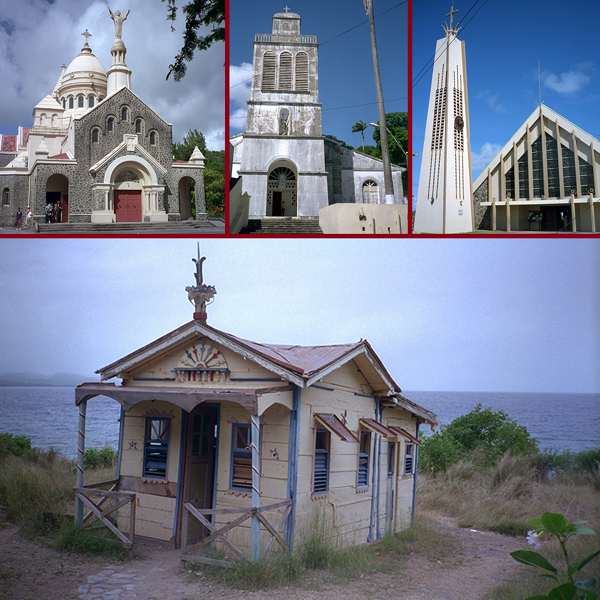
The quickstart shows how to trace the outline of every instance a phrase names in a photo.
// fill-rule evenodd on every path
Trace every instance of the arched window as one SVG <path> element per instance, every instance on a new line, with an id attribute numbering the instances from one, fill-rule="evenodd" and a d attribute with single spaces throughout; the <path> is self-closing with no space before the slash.
<path id="1" fill-rule="evenodd" d="M 279 123 L 279 135 L 289 135 L 290 131 L 290 112 L 287 108 L 283 108 L 280 112 Z"/>
<path id="2" fill-rule="evenodd" d="M 271 52 L 266 52 L 263 58 L 263 70 L 261 91 L 270 91 L 275 89 L 275 78 L 276 62 L 276 58 L 275 54 Z"/>
<path id="3" fill-rule="evenodd" d="M 79 97 L 78 95 L 78 108 L 83 108 L 84 106 L 84 98 L 81 94 Z"/>
<path id="4" fill-rule="evenodd" d="M 121 121 L 127 121 L 128 114 L 127 107 L 123 107 L 121 113 Z"/>
<path id="5" fill-rule="evenodd" d="M 295 90 L 309 92 L 309 81 L 308 58 L 308 54 L 305 52 L 299 52 L 296 56 L 295 85 Z"/>
<path id="6" fill-rule="evenodd" d="M 141 119 L 137 119 L 135 122 L 135 130 L 136 134 L 140 134 L 142 131 L 142 121 Z"/>
<path id="7" fill-rule="evenodd" d="M 69 109 L 73 109 L 74 107 L 74 99 L 75 98 L 71 97 L 69 99 Z"/>
<path id="8" fill-rule="evenodd" d="M 150 145 L 156 145 L 157 141 L 157 137 L 155 132 L 153 131 L 151 132 L 150 133 L 149 139 L 150 141 Z"/>
<path id="9" fill-rule="evenodd" d="M 113 132 L 114 130 L 114 118 L 110 117 L 107 122 L 107 131 L 109 132 Z"/>
<path id="10" fill-rule="evenodd" d="M 10 203 L 10 195 L 9 188 L 4 188 L 2 195 L 2 201 L 4 205 L 9 205 Z"/>
<path id="11" fill-rule="evenodd" d="M 62 103 L 63 107 L 63 109 L 66 109 L 66 99 L 63 99 Z"/>
<path id="12" fill-rule="evenodd" d="M 279 90 L 292 90 L 292 57 L 291 53 L 287 52 L 283 52 L 280 56 L 279 86 Z"/>
<path id="13" fill-rule="evenodd" d="M 379 204 L 379 189 L 378 184 L 374 181 L 370 180 L 366 180 L 363 184 L 362 189 L 362 202 L 366 204 Z"/>
<path id="14" fill-rule="evenodd" d="M 91 108 L 94 106 L 94 102 L 95 102 L 94 96 L 89 96 L 88 101 L 88 107 Z"/>
<path id="15" fill-rule="evenodd" d="M 96 128 L 92 130 L 92 142 L 94 143 L 98 143 L 99 141 L 99 130 Z"/>

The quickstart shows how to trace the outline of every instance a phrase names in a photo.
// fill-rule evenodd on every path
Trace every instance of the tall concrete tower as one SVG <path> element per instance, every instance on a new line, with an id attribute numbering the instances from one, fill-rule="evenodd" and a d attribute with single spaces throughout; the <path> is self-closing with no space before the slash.
<path id="1" fill-rule="evenodd" d="M 450 17 L 450 24 L 444 23 L 445 37 L 437 42 L 423 149 L 414 229 L 414 233 L 434 233 L 439 234 L 468 232 L 473 230 L 472 187 L 469 122 L 465 45 L 456 38 L 460 27 L 454 25 L 453 15 L 457 12 L 452 5 L 451 11 L 445 16 Z"/>

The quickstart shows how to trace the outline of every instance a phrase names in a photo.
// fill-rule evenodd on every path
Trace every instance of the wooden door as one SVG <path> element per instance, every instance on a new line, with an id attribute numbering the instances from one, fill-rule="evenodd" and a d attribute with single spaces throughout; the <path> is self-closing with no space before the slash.
<path id="1" fill-rule="evenodd" d="M 116 222 L 141 222 L 142 218 L 141 195 L 141 190 L 115 190 L 114 195 L 114 207 Z"/>
<path id="2" fill-rule="evenodd" d="M 181 498 L 183 502 L 190 502 L 195 508 L 202 509 L 213 508 L 213 496 L 215 481 L 215 453 L 217 434 L 217 409 L 200 405 L 193 410 L 188 416 L 185 437 L 183 467 L 183 482 Z M 208 534 L 207 529 L 191 516 L 188 522 L 188 543 L 192 544 L 200 540 Z M 184 510 L 180 506 L 179 514 L 184 516 Z"/>
<path id="3" fill-rule="evenodd" d="M 69 222 L 68 221 L 68 195 L 63 195 L 62 198 L 62 210 L 61 219 L 63 223 Z"/>

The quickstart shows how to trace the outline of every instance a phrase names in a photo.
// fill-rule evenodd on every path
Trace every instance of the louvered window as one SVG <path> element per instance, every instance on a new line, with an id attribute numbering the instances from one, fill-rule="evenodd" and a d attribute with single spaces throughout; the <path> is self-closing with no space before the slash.
<path id="1" fill-rule="evenodd" d="M 314 476 L 313 481 L 313 493 L 323 493 L 328 491 L 329 462 L 330 432 L 324 429 L 317 429 L 315 440 Z"/>
<path id="2" fill-rule="evenodd" d="M 262 84 L 261 91 L 271 91 L 275 89 L 276 57 L 274 53 L 266 52 L 263 58 L 263 65 Z"/>
<path id="3" fill-rule="evenodd" d="M 308 54 L 304 52 L 301 52 L 296 55 L 295 90 L 299 92 L 309 92 L 308 60 Z"/>
<path id="4" fill-rule="evenodd" d="M 241 424 L 235 423 L 233 426 L 232 463 L 231 474 L 231 489 L 238 489 L 251 490 L 252 486 L 252 461 L 251 438 L 251 426 L 248 424 Z"/>
<path id="5" fill-rule="evenodd" d="M 395 469 L 395 458 L 396 444 L 393 442 L 388 442 L 387 465 L 387 477 L 393 477 Z"/>
<path id="6" fill-rule="evenodd" d="M 368 487 L 369 467 L 369 461 L 371 441 L 371 433 L 366 431 L 360 431 L 360 438 L 359 459 L 358 468 L 358 476 L 357 487 Z"/>
<path id="7" fill-rule="evenodd" d="M 170 424 L 170 418 L 162 418 L 146 417 L 146 427 L 144 461 L 143 476 L 155 478 L 166 479 Z"/>
<path id="8" fill-rule="evenodd" d="M 414 457 L 414 443 L 406 443 L 405 467 L 405 475 L 413 475 Z"/>
<path id="9" fill-rule="evenodd" d="M 291 53 L 287 52 L 283 52 L 280 56 L 279 84 L 279 90 L 292 90 L 292 57 Z"/>

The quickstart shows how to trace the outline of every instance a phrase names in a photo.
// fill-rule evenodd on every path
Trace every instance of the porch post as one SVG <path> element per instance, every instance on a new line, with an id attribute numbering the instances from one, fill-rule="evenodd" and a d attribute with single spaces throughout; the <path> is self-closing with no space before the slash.
<path id="1" fill-rule="evenodd" d="M 418 460 L 419 450 L 419 444 L 414 444 L 413 472 L 413 494 L 411 516 L 411 526 L 414 526 L 415 522 L 416 499 L 417 489 Z M 416 438 L 419 439 L 419 423 L 417 420 L 416 433 Z"/>
<path id="2" fill-rule="evenodd" d="M 87 398 L 82 400 L 79 406 L 78 448 L 77 467 L 77 476 L 76 487 L 81 489 L 84 485 L 84 464 L 85 442 L 85 423 L 87 407 Z M 75 499 L 75 519 L 76 525 L 81 526 L 83 521 L 83 503 L 77 496 Z"/>
<path id="3" fill-rule="evenodd" d="M 377 512 L 376 527 L 377 540 L 381 538 L 380 517 L 380 500 L 381 478 L 381 441 L 382 435 L 377 435 L 377 467 L 378 471 L 377 480 L 377 495 L 376 508 Z M 381 405 L 381 398 L 376 396 L 376 401 L 378 416 L 377 420 L 380 424 L 382 420 L 383 407 Z"/>
<path id="4" fill-rule="evenodd" d="M 256 509 L 260 507 L 260 475 L 259 471 L 260 459 L 260 419 L 258 415 L 251 414 L 251 419 L 252 473 L 252 508 Z M 256 561 L 260 559 L 261 553 L 261 539 L 260 522 L 257 515 L 253 513 L 251 524 L 251 560 Z"/>
<path id="5" fill-rule="evenodd" d="M 300 427 L 301 388 L 295 385 L 293 389 L 293 407 L 290 416 L 289 441 L 288 454 L 288 482 L 287 499 L 292 499 L 292 506 L 290 514 L 287 521 L 284 537 L 290 552 L 292 552 L 294 537 L 294 533 L 296 510 L 296 504 L 298 473 L 298 455 Z"/>

